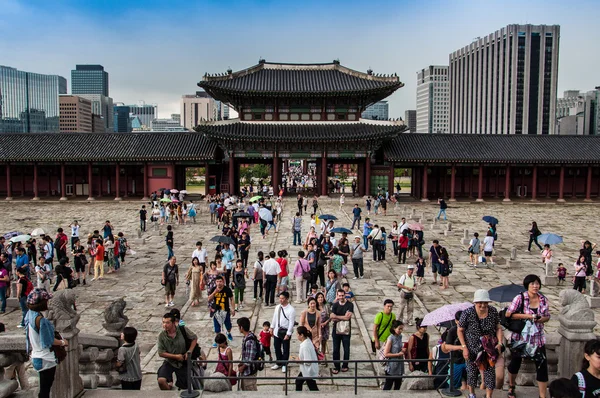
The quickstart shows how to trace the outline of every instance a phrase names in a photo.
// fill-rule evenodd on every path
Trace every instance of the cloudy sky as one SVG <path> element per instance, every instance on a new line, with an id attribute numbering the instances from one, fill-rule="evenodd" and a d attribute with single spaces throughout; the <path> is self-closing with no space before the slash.
<path id="1" fill-rule="evenodd" d="M 230 67 L 235 71 L 256 64 L 261 57 L 272 62 L 321 63 L 339 59 L 343 65 L 361 71 L 371 68 L 377 73 L 397 73 L 406 85 L 389 98 L 391 117 L 403 117 L 405 109 L 414 109 L 416 101 L 416 71 L 432 64 L 448 64 L 449 53 L 468 44 L 476 37 L 483 36 L 511 23 L 557 24 L 561 26 L 559 78 L 559 94 L 568 89 L 588 90 L 600 85 L 599 68 L 600 8 L 599 0 L 547 1 L 483 0 L 360 1 L 356 0 L 253 1 L 107 0 L 0 0 L 0 64 L 32 72 L 63 75 L 70 82 L 70 71 L 78 63 L 102 64 L 110 75 L 110 93 L 116 102 L 134 103 L 140 100 L 158 104 L 161 118 L 179 112 L 179 99 L 182 94 L 191 94 L 204 73 L 224 72 Z"/>

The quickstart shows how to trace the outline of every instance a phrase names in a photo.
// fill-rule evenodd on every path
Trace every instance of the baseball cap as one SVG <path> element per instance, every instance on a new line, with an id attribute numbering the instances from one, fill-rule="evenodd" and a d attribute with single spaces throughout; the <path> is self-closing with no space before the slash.
<path id="1" fill-rule="evenodd" d="M 34 288 L 29 294 L 27 297 L 27 304 L 32 305 L 36 305 L 40 303 L 41 301 L 50 299 L 53 297 L 46 289 Z"/>

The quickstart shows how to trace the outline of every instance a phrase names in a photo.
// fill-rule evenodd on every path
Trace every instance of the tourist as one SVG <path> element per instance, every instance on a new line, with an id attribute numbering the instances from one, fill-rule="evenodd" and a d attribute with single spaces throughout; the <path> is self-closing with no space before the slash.
<path id="1" fill-rule="evenodd" d="M 341 289 L 341 279 L 338 279 L 337 274 L 332 268 L 327 274 L 328 280 L 325 286 L 325 295 L 327 303 L 331 305 L 336 301 L 337 291 Z"/>
<path id="2" fill-rule="evenodd" d="M 310 243 L 312 239 L 316 239 L 318 237 L 314 226 L 311 226 L 309 232 L 307 233 L 304 245 L 305 248 L 307 248 Z"/>
<path id="3" fill-rule="evenodd" d="M 437 284 L 437 274 L 440 268 L 439 258 L 441 251 L 441 247 L 438 240 L 433 240 L 429 252 L 429 262 L 431 265 L 431 269 L 433 274 L 434 284 Z"/>
<path id="4" fill-rule="evenodd" d="M 193 257 L 191 265 L 186 273 L 185 280 L 186 278 L 186 283 L 189 287 L 189 299 L 191 302 L 191 306 L 195 306 L 199 304 L 199 299 L 202 298 L 202 292 L 201 285 L 203 278 L 203 268 L 200 263 L 197 257 Z"/>
<path id="5" fill-rule="evenodd" d="M 384 354 L 387 360 L 387 363 L 384 369 L 386 377 L 383 390 L 391 390 L 393 385 L 394 390 L 399 390 L 402 383 L 404 371 L 404 363 L 399 361 L 405 357 L 406 350 L 403 346 L 402 335 L 404 328 L 403 322 L 399 320 L 394 320 L 391 325 L 389 334 L 385 341 Z"/>
<path id="6" fill-rule="evenodd" d="M 373 228 L 369 234 L 367 239 L 371 241 L 373 248 L 373 261 L 379 261 L 381 257 L 380 250 L 381 252 L 382 232 L 376 223 Z"/>
<path id="7" fill-rule="evenodd" d="M 103 227 L 103 238 L 107 240 L 108 236 L 113 234 L 113 227 L 109 220 L 106 220 L 106 221 Z"/>
<path id="8" fill-rule="evenodd" d="M 459 321 L 463 311 L 457 311 L 455 315 L 455 324 L 447 331 L 446 338 L 441 347 L 442 351 L 445 353 L 449 353 L 452 359 L 453 369 L 453 385 L 455 389 L 465 390 L 467 388 L 466 383 L 466 368 L 465 359 L 462 354 L 463 348 L 458 337 L 458 333 Z"/>
<path id="9" fill-rule="evenodd" d="M 417 288 L 416 280 L 414 274 L 415 265 L 409 264 L 407 268 L 407 272 L 401 276 L 397 284 L 398 289 L 400 292 L 400 304 L 398 318 L 399 320 L 403 320 L 404 310 L 407 309 L 407 319 L 406 323 L 410 326 L 413 326 L 412 320 L 414 305 L 414 295 Z"/>
<path id="10" fill-rule="evenodd" d="M 157 350 L 159 357 L 164 358 L 163 363 L 157 371 L 157 379 L 160 390 L 171 390 L 173 387 L 173 372 L 176 376 L 175 386 L 182 390 L 187 388 L 188 381 L 187 376 L 187 352 L 192 352 L 196 346 L 197 342 L 197 336 L 191 330 L 184 326 L 178 326 L 176 317 L 172 313 L 167 313 L 163 316 L 162 323 L 163 332 L 162 330 L 158 337 Z M 187 339 L 191 341 L 190 346 L 186 348 L 186 340 L 181 330 L 184 330 Z"/>
<path id="11" fill-rule="evenodd" d="M 16 250 L 15 271 L 21 269 L 26 277 L 30 279 L 30 263 L 29 256 L 27 255 L 24 247 L 17 247 Z"/>
<path id="12" fill-rule="evenodd" d="M 69 226 L 71 229 L 71 249 L 72 251 L 75 243 L 75 238 L 79 238 L 79 235 L 80 225 L 79 225 L 77 220 L 74 220 Z"/>
<path id="13" fill-rule="evenodd" d="M 415 263 L 416 271 L 417 284 L 418 286 L 423 284 L 427 284 L 424 278 L 426 263 L 422 256 L 419 256 L 416 261 Z"/>
<path id="14" fill-rule="evenodd" d="M 577 384 L 570 380 L 566 378 L 558 378 L 549 383 L 548 387 L 550 398 L 585 398 L 589 396 L 587 395 L 582 395 Z M 589 395 L 591 397 L 594 395 Z M 599 390 L 596 394 L 598 394 Z"/>
<path id="15" fill-rule="evenodd" d="M 527 291 L 517 295 L 512 301 L 506 312 L 506 317 L 518 320 L 527 320 L 532 322 L 538 330 L 526 339 L 519 333 L 512 333 L 511 338 L 511 346 L 518 341 L 526 341 L 529 346 L 537 347 L 536 354 L 533 358 L 536 365 L 536 379 L 538 383 L 540 397 L 544 397 L 546 392 L 548 377 L 548 364 L 546 356 L 546 339 L 544 331 L 544 324 L 550 320 L 549 303 L 547 298 L 539 292 L 542 284 L 540 279 L 537 275 L 531 274 L 525 277 L 523 281 L 523 286 Z M 511 361 L 508 366 L 509 378 L 509 387 L 508 398 L 515 398 L 515 387 L 516 378 L 522 362 L 522 355 L 517 355 L 516 350 L 511 348 L 513 354 L 511 357 Z"/>
<path id="16" fill-rule="evenodd" d="M 320 351 L 323 355 L 324 359 L 327 352 L 327 343 L 329 339 L 330 333 L 330 310 L 325 299 L 325 295 L 321 292 L 318 292 L 315 296 L 317 303 L 317 307 L 320 312 L 320 334 L 321 338 L 320 345 Z"/>
<path id="17" fill-rule="evenodd" d="M 583 294 L 585 293 L 586 287 L 586 270 L 587 266 L 585 256 L 581 255 L 574 264 L 575 271 L 574 278 L 574 282 L 573 289 L 577 290 Z"/>
<path id="18" fill-rule="evenodd" d="M 141 232 L 146 232 L 146 228 L 147 212 L 145 204 L 144 206 L 143 204 L 139 212 L 140 228 Z"/>
<path id="19" fill-rule="evenodd" d="M 271 330 L 271 325 L 269 321 L 265 321 L 263 324 L 263 328 L 259 334 L 260 342 L 263 347 L 265 354 L 269 356 L 269 361 L 272 362 L 273 360 L 270 348 L 271 346 L 271 341 L 272 337 Z M 238 324 L 239 326 L 239 319 Z"/>
<path id="20" fill-rule="evenodd" d="M 205 270 L 208 254 L 207 256 L 207 251 L 202 246 L 202 242 L 197 240 L 196 244 L 196 248 L 193 252 L 192 255 L 192 260 L 194 259 L 193 258 L 197 258 L 201 267 Z"/>
<path id="21" fill-rule="evenodd" d="M 132 327 L 125 327 L 122 332 L 120 337 L 124 344 L 118 349 L 116 367 L 118 371 L 118 378 L 121 382 L 122 390 L 140 390 L 142 382 L 141 360 L 139 346 L 137 345 L 136 340 L 138 333 L 136 329 Z M 125 370 L 123 371 L 119 371 L 120 368 Z"/>
<path id="22" fill-rule="evenodd" d="M 473 237 L 470 241 L 468 249 L 470 260 L 471 261 L 466 264 L 468 265 L 476 268 L 479 262 L 479 256 L 481 245 L 481 243 L 479 239 L 479 235 L 476 231 L 473 235 Z"/>
<path id="23" fill-rule="evenodd" d="M 226 285 L 230 285 L 231 276 L 233 268 L 233 262 L 235 258 L 235 253 L 232 249 L 230 244 L 224 244 L 221 252 L 222 260 L 225 265 L 225 281 Z"/>
<path id="24" fill-rule="evenodd" d="M 397 246 L 399 246 L 398 259 L 398 264 L 406 264 L 406 259 L 409 243 L 409 239 L 408 234 L 409 230 L 405 228 L 405 230 L 401 232 L 398 238 Z"/>
<path id="25" fill-rule="evenodd" d="M 52 264 L 54 257 L 54 244 L 50 236 L 46 235 L 43 239 L 44 243 L 43 252 L 44 252 L 45 262 L 50 265 L 51 270 L 53 268 Z"/>
<path id="26" fill-rule="evenodd" d="M 165 291 L 165 307 L 174 307 L 174 298 L 175 294 L 179 281 L 178 265 L 176 263 L 176 257 L 172 256 L 163 268 L 162 273 L 161 279 L 161 283 L 164 287 Z"/>
<path id="27" fill-rule="evenodd" d="M 377 194 L 373 203 L 374 207 L 374 214 L 377 215 L 379 214 L 380 198 L 379 194 L 378 196 Z"/>
<path id="28" fill-rule="evenodd" d="M 237 323 L 240 333 L 244 336 L 242 340 L 242 346 L 241 361 L 238 365 L 238 375 L 245 378 L 239 380 L 239 386 L 242 391 L 257 391 L 256 378 L 249 377 L 257 374 L 257 365 L 249 362 L 256 360 L 260 347 L 255 335 L 250 330 L 251 326 L 250 321 L 247 317 L 242 317 L 237 320 Z"/>
<path id="29" fill-rule="evenodd" d="M 125 265 L 125 259 L 129 245 L 122 231 L 117 234 L 118 238 L 117 237 L 118 246 L 118 257 L 119 257 L 115 262 L 116 266 L 115 267 L 117 271 L 120 267 Z"/>
<path id="30" fill-rule="evenodd" d="M 313 213 L 311 214 L 316 215 L 318 207 L 319 207 L 318 202 L 316 194 L 313 198 L 312 202 L 313 212 Z"/>
<path id="31" fill-rule="evenodd" d="M 217 333 L 215 339 L 215 343 L 218 349 L 217 354 L 218 363 L 215 369 L 215 373 L 220 373 L 226 376 L 226 380 L 228 380 L 231 385 L 235 385 L 236 381 L 236 373 L 234 369 L 234 364 L 230 361 L 233 361 L 233 356 L 232 349 L 228 346 L 228 342 L 226 336 L 221 333 Z"/>
<path id="32" fill-rule="evenodd" d="M 64 232 L 62 228 L 58 228 L 57 230 L 57 234 L 55 238 L 55 248 L 58 260 L 67 257 L 67 250 L 68 238 L 66 234 L 64 234 Z"/>
<path id="33" fill-rule="evenodd" d="M 26 277 L 25 271 L 23 267 L 16 269 L 18 279 L 17 284 L 17 296 L 22 313 L 22 318 L 20 324 L 16 327 L 21 328 L 25 327 L 25 319 L 28 311 L 27 302 L 27 296 L 33 288 L 31 281 Z"/>
<path id="34" fill-rule="evenodd" d="M 368 246 L 369 240 L 368 238 L 372 230 L 373 226 L 374 225 L 370 223 L 370 218 L 367 217 L 363 225 L 363 242 L 364 246 L 368 251 Z"/>
<path id="35" fill-rule="evenodd" d="M 555 274 L 558 278 L 558 284 L 559 286 L 565 283 L 566 276 L 568 273 L 567 269 L 565 268 L 563 263 L 559 263 L 556 272 L 555 270 Z"/>
<path id="36" fill-rule="evenodd" d="M 43 256 L 38 259 L 38 263 L 35 268 L 37 279 L 37 287 L 41 289 L 50 290 L 50 274 L 51 272 L 50 265 L 45 263 L 45 259 Z M 85 270 L 84 273 L 84 283 L 85 286 Z"/>
<path id="37" fill-rule="evenodd" d="M 367 209 L 367 215 L 370 215 L 371 208 L 372 202 L 372 200 L 371 196 L 367 196 L 367 198 L 365 200 L 365 205 Z"/>
<path id="38" fill-rule="evenodd" d="M 294 267 L 293 274 L 295 280 L 296 286 L 296 298 L 295 303 L 299 304 L 304 302 L 306 298 L 306 292 L 307 290 L 306 285 L 310 278 L 311 280 L 310 271 L 310 266 L 309 262 L 305 258 L 305 254 L 303 251 L 299 251 L 297 260 Z"/>
<path id="39" fill-rule="evenodd" d="M 422 325 L 423 318 L 415 318 L 416 326 L 416 331 L 409 339 L 408 343 L 407 358 L 415 360 L 425 360 L 429 358 L 429 336 L 427 332 L 427 326 Z M 412 361 L 409 364 L 409 368 L 411 372 L 418 370 L 425 373 L 428 373 L 428 362 Z"/>
<path id="40" fill-rule="evenodd" d="M 444 220 L 448 220 L 447 219 L 446 213 L 447 205 L 444 199 L 443 198 L 439 198 L 437 202 L 439 206 L 439 211 L 437 216 L 437 220 L 440 220 L 441 215 L 443 214 L 444 216 Z"/>
<path id="41" fill-rule="evenodd" d="M 173 249 L 174 241 L 172 227 L 173 226 L 169 225 L 167 227 L 167 234 L 165 240 L 168 252 L 168 256 L 167 261 L 174 255 Z"/>
<path id="42" fill-rule="evenodd" d="M 343 271 L 344 267 L 345 267 L 343 257 L 339 254 L 339 250 L 337 247 L 333 247 L 331 251 L 332 255 L 331 256 L 331 269 L 336 272 L 337 278 L 341 280 L 341 278 L 345 275 Z"/>
<path id="43" fill-rule="evenodd" d="M 339 211 L 342 211 L 345 201 L 345 195 L 343 194 L 341 194 L 339 200 Z"/>
<path id="44" fill-rule="evenodd" d="M 150 219 L 152 223 L 154 231 L 159 231 L 159 227 L 158 222 L 161 221 L 161 226 L 162 224 L 163 214 L 159 208 L 158 205 L 154 205 L 153 207 L 152 205 L 151 217 Z"/>
<path id="45" fill-rule="evenodd" d="M 275 252 L 272 250 L 264 263 L 263 269 L 265 281 L 264 283 L 265 287 L 265 306 L 274 305 L 275 301 L 275 293 L 277 286 L 277 279 L 280 272 L 280 267 L 275 258 Z"/>
<path id="46" fill-rule="evenodd" d="M 115 251 L 114 236 L 110 235 L 104 242 L 105 254 L 104 259 L 108 270 L 108 274 L 112 273 L 114 269 L 115 259 Z"/>
<path id="47" fill-rule="evenodd" d="M 264 275 L 263 269 L 263 265 L 264 255 L 262 251 L 257 252 L 257 260 L 254 265 L 253 270 L 252 278 L 254 285 L 254 293 L 253 300 L 257 302 L 257 290 L 260 289 L 260 293 L 259 293 L 258 297 L 262 302 L 263 294 L 263 273 Z"/>
<path id="48" fill-rule="evenodd" d="M 330 318 L 333 322 L 333 329 L 332 333 L 333 345 L 333 354 L 334 368 L 332 371 L 333 374 L 338 374 L 340 370 L 345 373 L 349 370 L 348 363 L 350 356 L 351 321 L 354 310 L 354 304 L 346 300 L 344 290 L 338 289 L 336 295 L 336 300 L 332 305 Z M 344 354 L 342 363 L 340 369 L 340 346 L 343 345 Z"/>
<path id="49" fill-rule="evenodd" d="M 600 392 L 600 340 L 596 339 L 593 339 L 586 342 L 584 349 L 581 371 L 572 376 L 571 381 L 579 387 L 580 397 L 583 398 L 595 398 L 599 396 Z"/>
<path id="50" fill-rule="evenodd" d="M 321 336 L 321 316 L 316 299 L 311 297 L 307 301 L 307 308 L 301 312 L 300 317 L 299 326 L 304 326 L 307 330 L 311 332 L 312 337 L 312 341 L 316 350 L 320 350 Z"/>
<path id="51" fill-rule="evenodd" d="M 87 263 L 87 260 L 85 255 L 83 245 L 82 247 L 79 237 L 74 238 L 72 252 L 73 252 L 74 260 L 75 271 L 77 275 L 77 280 L 78 284 L 81 283 L 81 279 L 83 279 L 83 285 L 86 285 L 86 272 L 85 267 Z M 43 272 L 41 268 L 39 270 Z M 38 276 L 38 282 L 39 280 L 39 274 Z M 36 271 L 37 273 L 37 266 Z"/>
<path id="52" fill-rule="evenodd" d="M 93 281 L 98 279 L 102 279 L 104 276 L 104 268 L 105 250 L 103 244 L 104 244 L 103 240 L 100 238 L 96 240 L 96 245 L 94 251 L 94 259 L 95 257 L 94 266 L 94 276 L 92 280 Z"/>
<path id="53" fill-rule="evenodd" d="M 394 256 L 398 256 L 399 254 L 398 243 L 398 239 L 400 234 L 398 225 L 397 221 L 393 221 L 392 226 L 390 232 L 390 238 L 392 242 Z"/>
<path id="54" fill-rule="evenodd" d="M 277 294 L 283 291 L 288 291 L 289 277 L 288 261 L 286 258 L 288 254 L 286 250 L 282 250 L 277 253 L 278 258 L 276 260 L 280 267 L 280 271 L 278 275 L 277 290 Z"/>
<path id="55" fill-rule="evenodd" d="M 301 213 L 299 212 L 298 211 L 292 219 L 293 244 L 294 245 L 300 245 L 302 244 L 301 237 L 301 232 L 302 220 Z"/>
<path id="56" fill-rule="evenodd" d="M 303 208 L 303 196 L 300 194 L 298 194 L 297 197 L 297 201 L 298 213 L 301 217 L 302 214 Z"/>
<path id="57" fill-rule="evenodd" d="M 43 312 L 48 310 L 48 301 L 53 297 L 46 290 L 35 288 L 27 297 L 27 302 L 28 312 L 25 320 L 26 332 L 26 338 L 28 346 L 31 350 L 30 356 L 32 365 L 39 375 L 39 398 L 49 398 L 51 389 L 53 384 L 57 367 L 57 359 L 51 346 L 57 346 L 68 347 L 68 342 L 63 339 L 56 339 L 54 325 L 43 316 Z"/>
<path id="58" fill-rule="evenodd" d="M 482 244 L 483 248 L 484 255 L 486 260 L 486 263 L 492 266 L 495 265 L 493 261 L 493 256 L 492 258 L 494 247 L 494 243 L 495 241 L 493 236 L 494 234 L 495 233 L 490 230 L 489 229 L 484 240 Z"/>
<path id="59" fill-rule="evenodd" d="M 532 243 L 535 243 L 538 248 L 539 248 L 541 252 L 543 250 L 539 243 L 538 242 L 538 236 L 542 234 L 538 227 L 536 222 L 534 221 L 530 230 L 529 231 L 529 240 L 528 247 L 527 251 L 530 252 L 531 250 Z"/>
<path id="60" fill-rule="evenodd" d="M 385 344 L 386 341 L 392 330 L 392 324 L 396 317 L 392 310 L 393 310 L 394 302 L 390 299 L 386 299 L 383 304 L 383 310 L 376 315 L 374 319 L 373 332 L 373 336 L 372 344 L 373 352 L 377 352 L 381 347 L 381 343 Z"/>
<path id="61" fill-rule="evenodd" d="M 316 351 L 312 343 L 313 337 L 309 329 L 303 326 L 298 326 L 297 331 L 298 339 L 301 343 L 299 349 L 298 361 L 309 361 L 299 363 L 300 371 L 296 379 L 296 391 L 302 391 L 303 385 L 305 381 L 310 391 L 318 391 L 317 382 L 313 379 L 319 375 L 318 362 L 309 362 L 318 360 Z"/>
<path id="62" fill-rule="evenodd" d="M 243 261 L 238 259 L 235 266 L 234 271 L 233 269 L 232 286 L 234 287 L 234 291 L 235 311 L 244 307 L 244 292 L 246 287 L 246 283 L 245 276 L 246 272 L 243 267 Z"/>
<path id="63" fill-rule="evenodd" d="M 482 378 L 487 397 L 491 397 L 496 384 L 495 362 L 503 348 L 502 343 L 503 333 L 499 321 L 499 314 L 495 307 L 489 306 L 490 300 L 488 290 L 480 289 L 474 293 L 474 306 L 464 310 L 459 321 L 458 336 L 466 363 L 467 373 L 467 383 L 469 390 L 469 398 L 476 398 L 475 389 L 478 385 L 478 379 L 480 368 L 476 360 L 479 353 L 483 350 L 486 357 L 480 363 L 484 369 Z M 485 347 L 482 343 L 482 337 L 486 342 Z"/>
<path id="64" fill-rule="evenodd" d="M 217 276 L 215 281 L 216 285 L 209 293 L 208 299 L 211 303 L 211 307 L 210 309 L 213 320 L 213 325 L 215 333 L 218 334 L 222 332 L 223 326 L 227 331 L 227 337 L 231 342 L 233 339 L 231 332 L 232 326 L 230 317 L 235 316 L 233 293 L 229 287 L 225 285 L 225 282 L 223 276 Z M 213 343 L 213 348 L 217 347 L 217 343 Z"/>
<path id="65" fill-rule="evenodd" d="M 362 279 L 364 278 L 364 267 L 363 263 L 364 259 L 363 253 L 367 251 L 366 247 L 361 241 L 360 236 L 354 236 L 354 242 L 351 248 L 351 258 L 353 266 L 354 277 L 352 278 L 355 280 L 359 278 Z"/>
<path id="66" fill-rule="evenodd" d="M 595 247 L 596 247 L 596 243 L 591 243 L 591 242 L 587 240 L 583 241 L 583 239 L 581 242 L 582 246 L 580 250 L 580 255 L 582 255 L 585 257 L 585 261 L 589 268 L 592 266 L 592 252 Z M 592 274 L 588 272 L 587 274 Z"/>
<path id="67" fill-rule="evenodd" d="M 279 294 L 279 302 L 274 311 L 271 323 L 271 333 L 274 337 L 274 349 L 277 362 L 270 368 L 276 370 L 281 367 L 284 374 L 287 368 L 287 362 L 289 358 L 290 350 L 290 339 L 292 335 L 295 319 L 295 309 L 289 303 L 289 298 L 290 296 L 288 292 L 283 292 Z"/>
<path id="68" fill-rule="evenodd" d="M 381 207 L 383 211 L 383 215 L 386 216 L 387 214 L 387 207 L 388 195 L 387 190 L 385 194 L 386 195 L 380 195 L 380 207 Z"/>
<path id="69" fill-rule="evenodd" d="M 439 262 L 440 265 L 439 272 L 441 279 L 442 284 L 441 289 L 445 289 L 449 288 L 449 275 L 451 271 L 451 264 L 448 253 L 445 247 L 441 247 L 440 251 Z"/>
<path id="70" fill-rule="evenodd" d="M 551 249 L 549 244 L 544 244 L 544 248 L 542 252 L 542 263 L 545 264 L 546 274 L 547 275 L 548 275 L 552 274 L 553 270 L 552 271 L 553 252 Z"/>
<path id="71" fill-rule="evenodd" d="M 353 221 L 351 229 L 354 229 L 356 224 L 357 227 L 360 227 L 360 223 L 362 210 L 361 209 L 358 204 L 355 204 L 353 210 L 352 209 L 353 215 Z"/>

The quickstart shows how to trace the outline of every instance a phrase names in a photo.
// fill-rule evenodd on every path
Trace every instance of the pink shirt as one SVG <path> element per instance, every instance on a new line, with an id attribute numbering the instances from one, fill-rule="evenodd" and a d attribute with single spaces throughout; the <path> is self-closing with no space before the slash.
<path id="1" fill-rule="evenodd" d="M 295 265 L 293 274 L 295 278 L 301 278 L 304 271 L 305 272 L 310 272 L 310 265 L 306 259 L 298 259 Z"/>
<path id="2" fill-rule="evenodd" d="M 586 264 L 584 263 L 580 264 L 581 268 L 579 271 L 577 271 L 578 267 L 579 267 L 577 262 L 574 263 L 575 271 L 575 276 L 578 277 L 585 277 L 586 275 Z"/>
<path id="3" fill-rule="evenodd" d="M 3 278 L 9 275 L 6 269 L 1 266 L 0 267 L 0 278 Z M 7 287 L 9 283 L 9 281 L 0 281 L 0 287 Z"/>

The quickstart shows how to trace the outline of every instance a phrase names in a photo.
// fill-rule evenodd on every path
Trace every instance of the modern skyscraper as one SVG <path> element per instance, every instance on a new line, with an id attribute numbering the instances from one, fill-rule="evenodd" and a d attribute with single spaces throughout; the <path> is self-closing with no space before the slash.
<path id="1" fill-rule="evenodd" d="M 564 98 L 557 98 L 556 125 L 556 134 L 565 135 L 596 135 L 600 134 L 600 88 L 580 94 L 577 90 L 564 91 Z"/>
<path id="2" fill-rule="evenodd" d="M 189 130 L 180 125 L 180 120 L 170 119 L 156 119 L 152 121 L 152 132 L 180 132 L 189 131 Z"/>
<path id="3" fill-rule="evenodd" d="M 130 107 L 125 105 L 123 103 L 119 103 L 112 108 L 114 113 L 113 117 L 114 125 L 114 132 L 131 132 L 132 130 L 131 120 L 130 113 Z"/>
<path id="4" fill-rule="evenodd" d="M 158 114 L 158 108 L 157 104 L 147 104 L 143 101 L 139 101 L 139 103 L 134 105 L 133 104 L 127 105 L 130 109 L 131 116 L 138 118 L 141 124 L 137 131 L 150 130 L 152 126 L 152 121 L 157 118 Z"/>
<path id="5" fill-rule="evenodd" d="M 406 126 L 408 126 L 410 134 L 411 133 L 415 133 L 416 131 L 417 119 L 417 111 L 415 110 L 406 110 L 405 113 L 405 119 L 404 119 Z"/>
<path id="6" fill-rule="evenodd" d="M 104 67 L 100 65 L 76 65 L 76 69 L 71 71 L 71 87 L 72 94 L 78 95 L 79 94 L 98 94 L 109 98 L 109 80 L 108 73 L 104 71 Z"/>
<path id="7" fill-rule="evenodd" d="M 450 54 L 450 80 L 451 84 L 450 119 L 450 132 L 465 134 L 553 134 L 555 127 L 560 27 L 556 25 L 510 25 L 482 38 L 478 38 L 471 44 Z"/>
<path id="8" fill-rule="evenodd" d="M 430 66 L 417 72 L 417 99 L 416 122 L 416 132 L 421 133 L 449 133 L 450 96 L 450 85 L 448 77 L 448 66 Z"/>
<path id="9" fill-rule="evenodd" d="M 67 83 L 65 78 L 57 75 L 49 75 L 20 71 L 14 68 L 0 65 L 0 132 L 8 133 L 49 132 L 59 132 L 59 94 L 67 94 Z"/>
<path id="10" fill-rule="evenodd" d="M 80 94 L 77 96 L 90 100 L 92 103 L 92 113 L 101 116 L 104 126 L 106 132 L 112 132 L 114 128 L 114 123 L 113 118 L 114 114 L 113 103 L 113 99 L 110 97 L 106 97 L 100 94 Z M 101 130 L 96 130 L 97 133 Z"/>
<path id="11" fill-rule="evenodd" d="M 182 123 L 185 128 L 190 130 L 194 128 L 203 120 L 215 120 L 219 119 L 218 108 L 216 105 L 215 100 L 208 95 L 205 91 L 197 91 L 195 95 L 183 95 L 180 102 L 181 110 L 180 114 Z"/>
<path id="12" fill-rule="evenodd" d="M 388 101 L 378 101 L 365 109 L 360 116 L 364 119 L 381 120 L 389 120 L 389 108 Z"/>
<path id="13" fill-rule="evenodd" d="M 72 95 L 62 95 L 59 97 L 60 105 L 60 132 L 93 132 L 92 119 L 92 102 L 84 98 Z"/>

